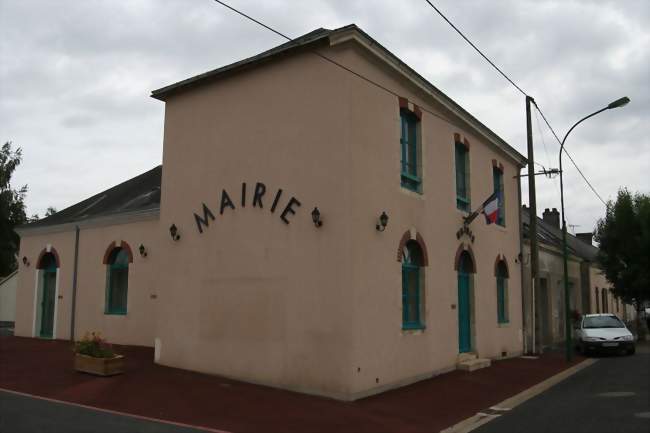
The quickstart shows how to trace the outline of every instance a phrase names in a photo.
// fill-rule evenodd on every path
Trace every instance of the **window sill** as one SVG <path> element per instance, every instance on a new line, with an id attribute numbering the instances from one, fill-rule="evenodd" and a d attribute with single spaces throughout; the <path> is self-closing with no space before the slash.
<path id="1" fill-rule="evenodd" d="M 423 192 L 418 191 L 414 191 L 404 186 L 400 185 L 399 189 L 401 193 L 413 198 L 418 198 L 416 199 L 424 200 L 424 196 Z"/>
<path id="2" fill-rule="evenodd" d="M 418 325 L 413 324 L 409 325 L 404 325 L 403 323 L 402 328 L 402 332 L 419 331 L 424 331 L 425 327 L 426 329 L 425 325 L 421 324 L 416 324 Z"/>
<path id="3" fill-rule="evenodd" d="M 127 312 L 116 312 L 106 311 L 105 310 L 104 315 L 111 315 L 122 316 L 126 316 L 127 314 Z"/>
<path id="4" fill-rule="evenodd" d="M 456 209 L 462 212 L 468 213 L 468 214 L 472 212 L 471 209 L 471 201 L 468 199 L 456 196 Z M 464 209 L 459 206 L 459 202 L 467 206 L 467 209 Z"/>
<path id="5" fill-rule="evenodd" d="M 416 177 L 403 173 L 402 172 L 400 184 L 401 188 L 421 195 L 422 193 L 422 182 L 420 178 Z"/>
<path id="6" fill-rule="evenodd" d="M 499 328 L 509 328 L 510 326 L 510 322 L 499 322 L 498 325 Z"/>

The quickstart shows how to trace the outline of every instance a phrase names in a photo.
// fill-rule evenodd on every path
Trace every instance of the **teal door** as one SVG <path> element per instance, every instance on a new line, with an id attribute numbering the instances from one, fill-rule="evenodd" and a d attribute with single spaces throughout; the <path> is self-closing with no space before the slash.
<path id="1" fill-rule="evenodd" d="M 470 295 L 469 290 L 470 286 L 469 282 L 470 277 L 468 273 L 458 272 L 458 311 L 459 333 L 459 353 L 471 352 L 470 314 Z"/>
<path id="2" fill-rule="evenodd" d="M 52 338 L 53 334 L 54 311 L 55 301 L 56 269 L 52 270 L 48 269 L 43 271 L 43 287 L 41 307 L 41 316 L 40 337 L 48 338 Z"/>

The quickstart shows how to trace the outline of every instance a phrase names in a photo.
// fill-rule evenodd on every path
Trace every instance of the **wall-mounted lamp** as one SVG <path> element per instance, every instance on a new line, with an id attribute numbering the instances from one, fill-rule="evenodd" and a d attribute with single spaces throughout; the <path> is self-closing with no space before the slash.
<path id="1" fill-rule="evenodd" d="M 28 266 L 30 265 L 30 263 L 27 257 L 25 255 L 22 259 L 22 261 L 23 265 Z"/>
<path id="2" fill-rule="evenodd" d="M 147 257 L 148 254 L 144 245 L 142 244 L 140 244 L 139 248 L 139 252 L 142 257 Z"/>
<path id="3" fill-rule="evenodd" d="M 313 223 L 316 227 L 320 227 L 323 224 L 320 218 L 320 212 L 316 206 L 311 213 Z"/>
<path id="4" fill-rule="evenodd" d="M 172 240 L 177 241 L 180 239 L 180 235 L 178 233 L 178 229 L 175 224 L 172 224 L 169 229 Z"/>
<path id="5" fill-rule="evenodd" d="M 376 230 L 382 232 L 384 231 L 387 225 L 389 217 L 388 216 L 385 211 L 382 213 L 379 218 L 379 222 L 376 226 Z"/>

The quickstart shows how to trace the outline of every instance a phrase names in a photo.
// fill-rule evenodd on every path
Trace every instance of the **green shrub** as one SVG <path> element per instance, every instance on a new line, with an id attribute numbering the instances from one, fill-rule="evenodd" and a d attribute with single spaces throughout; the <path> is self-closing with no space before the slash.
<path id="1" fill-rule="evenodd" d="M 96 332 L 88 333 L 88 331 L 80 341 L 75 342 L 74 348 L 74 352 L 80 354 L 98 358 L 111 358 L 115 356 L 115 354 L 110 343 L 101 337 L 100 333 L 94 333 Z"/>

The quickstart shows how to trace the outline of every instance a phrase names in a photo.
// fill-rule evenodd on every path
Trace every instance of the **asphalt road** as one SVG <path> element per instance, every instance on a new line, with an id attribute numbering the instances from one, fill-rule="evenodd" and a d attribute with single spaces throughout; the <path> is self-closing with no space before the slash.
<path id="1" fill-rule="evenodd" d="M 0 391 L 0 433 L 9 433 L 107 433 L 203 433 L 203 430 L 197 430 L 171 424 L 167 424 L 84 408 Z"/>
<path id="2" fill-rule="evenodd" d="M 595 364 L 579 372 L 545 392 L 531 399 L 475 430 L 475 433 L 540 432 L 603 433 L 650 432 L 650 347 L 645 342 L 643 346 L 638 346 L 636 356 L 600 356 Z"/>

